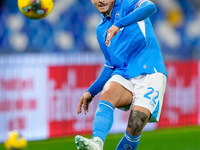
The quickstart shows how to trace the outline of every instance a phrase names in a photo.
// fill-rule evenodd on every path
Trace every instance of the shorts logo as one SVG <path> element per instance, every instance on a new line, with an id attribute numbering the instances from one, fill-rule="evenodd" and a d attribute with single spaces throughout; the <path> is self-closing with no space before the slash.
<path id="1" fill-rule="evenodd" d="M 132 150 L 132 146 L 127 144 L 125 144 L 124 147 L 125 150 Z"/>

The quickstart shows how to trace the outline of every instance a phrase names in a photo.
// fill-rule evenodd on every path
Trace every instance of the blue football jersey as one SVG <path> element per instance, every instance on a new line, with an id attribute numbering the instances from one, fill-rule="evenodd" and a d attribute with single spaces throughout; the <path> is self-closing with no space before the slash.
<path id="1" fill-rule="evenodd" d="M 97 34 L 97 38 L 102 51 L 105 57 L 105 64 L 106 66 L 114 69 L 114 73 L 122 76 L 127 79 L 143 74 L 151 74 L 156 72 L 160 72 L 167 75 L 167 73 L 164 62 L 163 57 L 152 26 L 149 18 L 138 22 L 133 23 L 124 27 L 120 28 L 118 34 L 114 36 L 110 42 L 109 46 L 106 46 L 105 41 L 106 41 L 107 31 L 111 26 L 116 24 L 123 18 L 132 12 L 140 6 L 146 0 L 116 0 L 114 8 L 112 9 L 111 16 L 104 16 L 102 13 L 102 18 L 96 30 Z"/>

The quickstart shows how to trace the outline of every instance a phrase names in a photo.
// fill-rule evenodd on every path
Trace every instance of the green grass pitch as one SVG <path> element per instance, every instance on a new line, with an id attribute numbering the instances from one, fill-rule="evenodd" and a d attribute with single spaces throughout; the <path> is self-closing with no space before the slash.
<path id="1" fill-rule="evenodd" d="M 187 127 L 168 129 L 161 129 L 153 131 L 143 132 L 141 138 L 138 150 L 200 150 L 200 127 Z M 76 147 L 74 143 L 74 137 L 67 137 L 63 138 L 52 139 L 41 141 L 29 142 L 27 147 L 26 150 L 76 150 Z M 124 134 L 116 134 L 114 135 L 108 135 L 104 146 L 104 150 L 115 150 L 115 148 L 117 144 L 123 135 Z M 0 150 L 4 150 L 4 148 L 3 144 L 0 144 Z M 92 137 L 90 136 L 86 136 L 90 138 Z"/>

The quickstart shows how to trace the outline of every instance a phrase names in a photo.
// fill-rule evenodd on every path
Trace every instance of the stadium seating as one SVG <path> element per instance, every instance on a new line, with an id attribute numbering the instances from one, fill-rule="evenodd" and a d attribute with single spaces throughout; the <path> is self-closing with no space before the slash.
<path id="1" fill-rule="evenodd" d="M 17 7 L 17 1 L 13 2 L 13 0 L 4 0 L 4 6 L 0 8 L 0 52 L 3 53 L 32 52 L 88 52 L 101 51 L 96 40 L 95 31 L 95 27 L 97 26 L 100 19 L 100 15 L 90 1 L 86 0 L 56 0 L 53 12 L 46 19 L 40 20 L 31 20 L 21 15 Z M 200 21 L 200 15 L 195 4 L 186 0 L 177 0 L 172 2 L 175 9 L 169 9 L 163 8 L 162 1 L 154 0 L 157 5 L 158 9 L 157 13 L 151 17 L 152 23 L 155 29 L 165 59 L 181 59 L 200 58 L 200 26 L 198 25 Z M 168 1 L 169 7 L 171 1 Z"/>

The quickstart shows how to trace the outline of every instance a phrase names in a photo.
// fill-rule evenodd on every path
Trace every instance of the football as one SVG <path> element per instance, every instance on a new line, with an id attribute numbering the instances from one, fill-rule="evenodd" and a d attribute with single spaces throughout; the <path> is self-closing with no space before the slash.
<path id="1" fill-rule="evenodd" d="M 7 150 L 23 150 L 25 147 L 26 149 L 27 143 L 26 139 L 21 136 L 17 131 L 10 131 L 8 134 L 4 144 L 6 149 Z"/>
<path id="2" fill-rule="evenodd" d="M 18 5 L 19 9 L 23 15 L 31 19 L 40 19 L 44 18 L 49 15 L 52 11 L 54 6 L 54 0 L 18 0 Z"/>

